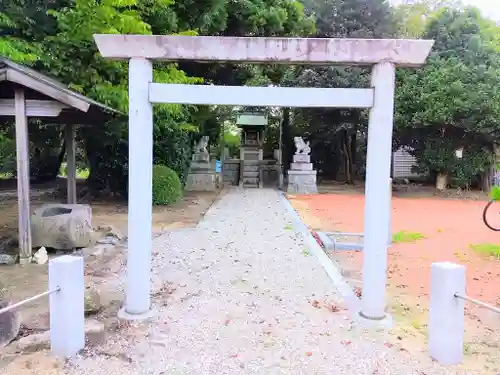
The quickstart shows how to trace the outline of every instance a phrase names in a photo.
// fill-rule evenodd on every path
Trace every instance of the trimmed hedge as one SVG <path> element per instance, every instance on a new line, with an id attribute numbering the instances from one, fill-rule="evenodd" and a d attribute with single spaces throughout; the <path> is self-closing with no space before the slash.
<path id="1" fill-rule="evenodd" d="M 183 191 L 181 182 L 176 172 L 168 167 L 163 165 L 154 165 L 153 168 L 152 194 L 153 204 L 156 205 L 169 205 L 175 203 L 181 199 Z"/>

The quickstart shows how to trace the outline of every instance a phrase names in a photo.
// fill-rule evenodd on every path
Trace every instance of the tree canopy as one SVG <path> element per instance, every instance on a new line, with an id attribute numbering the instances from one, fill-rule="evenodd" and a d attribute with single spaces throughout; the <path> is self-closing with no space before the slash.
<path id="1" fill-rule="evenodd" d="M 92 35 L 96 33 L 171 34 L 258 35 L 303 35 L 315 30 L 313 18 L 304 16 L 302 4 L 296 1 L 280 0 L 262 0 L 244 1 L 210 0 L 205 2 L 164 0 L 33 0 L 28 2 L 23 0 L 1 1 L 0 28 L 5 37 L 0 40 L 0 54 L 45 72 L 67 84 L 73 89 L 126 113 L 128 104 L 127 79 L 127 63 L 105 60 L 98 53 Z M 184 179 L 189 164 L 192 141 L 198 130 L 213 122 L 216 114 L 195 106 L 155 105 L 155 163 L 169 165 Z M 127 162 L 127 127 L 121 123 L 111 123 L 103 126 L 82 129 L 79 135 L 83 142 L 91 171 L 90 181 L 95 191 L 106 189 L 120 193 L 126 190 Z M 251 76 L 251 70 L 230 65 L 218 66 L 186 63 L 181 69 L 178 65 L 157 63 L 155 67 L 155 82 L 190 83 L 213 82 L 225 84 L 244 84 Z M 32 164 L 41 164 L 40 168 L 32 168 L 33 172 L 42 169 L 44 175 L 56 176 L 62 148 L 61 128 L 43 127 L 43 138 L 32 135 Z M 47 151 L 37 154 L 43 147 Z M 43 144 L 51 144 L 48 149 Z"/>
<path id="2" fill-rule="evenodd" d="M 500 135 L 500 27 L 493 21 L 483 18 L 477 9 L 464 7 L 458 0 L 406 0 L 397 7 L 384 0 L 183 0 L 0 0 L 0 54 L 20 63 L 31 66 L 60 80 L 79 92 L 126 113 L 128 102 L 128 68 L 126 63 L 106 60 L 99 55 L 92 37 L 94 33 L 173 34 L 239 36 L 295 36 L 371 38 L 402 37 L 435 39 L 435 45 L 427 64 L 419 69 L 398 69 L 397 80 L 394 146 L 410 146 L 417 159 L 419 169 L 429 175 L 440 173 L 448 175 L 458 186 L 468 185 L 486 172 L 492 163 L 493 148 Z M 292 155 L 292 135 L 303 135 L 310 139 L 316 166 L 324 176 L 349 181 L 362 177 L 365 164 L 367 112 L 353 109 L 284 109 L 277 113 L 282 119 L 286 154 Z M 210 83 L 224 85 L 274 85 L 308 87 L 368 87 L 370 70 L 353 67 L 255 66 L 232 64 L 199 64 L 195 62 L 184 62 L 179 64 L 155 63 L 155 81 L 175 83 Z M 184 182 L 189 164 L 192 143 L 202 134 L 209 134 L 214 145 L 219 141 L 222 123 L 230 119 L 232 112 L 223 107 L 179 105 L 156 105 L 154 115 L 154 163 L 171 167 Z M 79 162 L 90 168 L 89 185 L 93 193 L 106 191 L 116 194 L 125 193 L 127 184 L 128 135 L 126 122 L 115 121 L 78 130 Z M 64 150 L 61 126 L 35 121 L 30 127 L 31 174 L 37 179 L 51 179 L 57 174 Z M 15 171 L 12 125 L 4 124 L 0 129 L 0 155 L 5 155 L 0 171 Z M 456 148 L 464 148 L 464 158 L 458 161 L 454 156 Z"/>
<path id="3" fill-rule="evenodd" d="M 495 50 L 495 37 L 491 23 L 483 19 L 476 9 L 468 8 L 463 10 L 448 8 L 443 8 L 435 13 L 429 20 L 422 36 L 436 41 L 427 65 L 415 71 L 401 70 L 398 75 L 396 122 L 400 142 L 412 147 L 419 163 L 421 172 L 432 173 L 442 173 L 460 180 L 460 184 L 468 184 L 473 178 L 482 173 L 491 165 L 492 145 L 499 138 L 500 122 L 500 56 Z M 455 149 L 465 148 L 466 157 L 458 162 L 455 157 Z"/>

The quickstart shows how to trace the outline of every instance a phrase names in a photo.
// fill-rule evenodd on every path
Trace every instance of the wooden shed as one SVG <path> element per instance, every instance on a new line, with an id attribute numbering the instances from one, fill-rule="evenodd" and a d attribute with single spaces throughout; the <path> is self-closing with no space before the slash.
<path id="1" fill-rule="evenodd" d="M 416 159 L 410 152 L 407 148 L 402 147 L 393 152 L 392 175 L 392 179 L 408 179 L 417 178 L 421 176 L 413 171 L 412 173 L 412 168 L 417 165 Z"/>
<path id="2" fill-rule="evenodd" d="M 65 124 L 65 137 L 67 157 L 67 177 L 68 203 L 76 203 L 76 174 L 75 151 L 75 127 L 89 125 L 99 125 L 117 116 L 124 116 L 121 113 L 71 90 L 67 86 L 43 74 L 14 62 L 4 57 L 0 57 L 0 121 L 15 119 L 16 150 L 17 164 L 17 178 L 20 260 L 22 264 L 31 261 L 31 244 L 30 209 L 29 191 L 30 187 L 28 136 L 28 118 L 38 118 L 49 124 Z"/>

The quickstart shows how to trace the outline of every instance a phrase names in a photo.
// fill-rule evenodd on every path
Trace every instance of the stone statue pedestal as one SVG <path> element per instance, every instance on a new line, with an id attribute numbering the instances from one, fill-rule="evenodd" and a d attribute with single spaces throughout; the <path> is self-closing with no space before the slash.
<path id="1" fill-rule="evenodd" d="M 288 181 L 287 192 L 294 194 L 318 194 L 317 185 L 317 171 L 313 170 L 313 166 L 310 160 L 310 155 L 304 154 L 293 154 L 293 160 L 288 171 Z"/>
<path id="2" fill-rule="evenodd" d="M 208 152 L 195 152 L 192 157 L 192 161 L 189 173 L 187 177 L 185 189 L 187 191 L 215 191 L 217 188 L 217 181 L 215 168 L 210 161 L 210 156 Z"/>

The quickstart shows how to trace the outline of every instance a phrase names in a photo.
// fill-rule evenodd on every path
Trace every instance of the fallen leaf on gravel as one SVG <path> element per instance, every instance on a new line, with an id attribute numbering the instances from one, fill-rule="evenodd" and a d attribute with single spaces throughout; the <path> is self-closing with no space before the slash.
<path id="1" fill-rule="evenodd" d="M 225 326 L 228 326 L 231 321 L 230 319 L 226 319 L 224 323 Z"/>
<path id="2" fill-rule="evenodd" d="M 346 345 L 346 346 L 351 344 L 353 342 L 350 340 L 343 340 L 342 339 L 341 344 Z"/>
<path id="3" fill-rule="evenodd" d="M 312 304 L 312 306 L 319 309 L 320 307 L 320 302 L 317 300 L 313 300 L 311 304 Z"/>
<path id="4" fill-rule="evenodd" d="M 325 247 L 318 234 L 316 233 L 318 232 L 311 232 L 312 236 L 313 236 L 320 247 L 325 248 Z"/>
<path id="5" fill-rule="evenodd" d="M 356 287 L 354 291 L 357 297 L 360 298 L 362 297 L 362 289 L 360 287 Z"/>
<path id="6" fill-rule="evenodd" d="M 309 357 L 312 356 L 312 352 L 306 352 L 305 355 Z"/>
<path id="7" fill-rule="evenodd" d="M 332 303 L 331 303 L 326 306 L 328 310 L 334 313 L 337 312 L 338 312 L 342 309 L 340 307 Z"/>
<path id="8" fill-rule="evenodd" d="M 394 345 L 392 343 L 386 342 L 385 341 L 384 345 L 389 348 L 392 348 Z"/>

